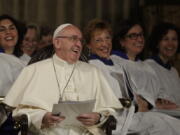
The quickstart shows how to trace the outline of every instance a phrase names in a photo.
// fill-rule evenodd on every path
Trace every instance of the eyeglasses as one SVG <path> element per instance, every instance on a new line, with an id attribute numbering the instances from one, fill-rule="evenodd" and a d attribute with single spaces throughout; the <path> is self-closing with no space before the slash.
<path id="1" fill-rule="evenodd" d="M 70 41 L 74 43 L 77 43 L 79 41 L 83 44 L 84 44 L 84 40 L 83 39 L 76 36 L 57 36 L 57 38 L 66 38 Z"/>
<path id="2" fill-rule="evenodd" d="M 125 36 L 125 37 L 129 38 L 133 40 L 137 40 L 138 37 L 143 38 L 144 38 L 144 33 L 132 33 Z"/>

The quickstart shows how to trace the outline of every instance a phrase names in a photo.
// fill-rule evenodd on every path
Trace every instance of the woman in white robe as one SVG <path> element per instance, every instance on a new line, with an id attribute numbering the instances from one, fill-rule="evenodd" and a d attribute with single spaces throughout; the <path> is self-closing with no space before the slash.
<path id="1" fill-rule="evenodd" d="M 8 15 L 1 15 L 0 18 L 0 51 L 1 53 L 5 53 L 11 55 L 15 55 L 13 56 L 7 56 L 2 54 L 1 57 L 1 63 L 0 72 L 1 76 L 0 87 L 0 96 L 5 96 L 9 90 L 12 84 L 13 83 L 20 72 L 21 70 L 25 65 L 23 65 L 19 58 L 22 54 L 22 52 L 20 49 L 21 36 L 23 35 L 20 30 L 18 26 L 19 26 L 17 21 L 15 19 Z M 4 132 L 4 135 L 7 134 L 12 131 L 15 135 L 16 133 L 16 132 L 13 128 L 13 122 L 11 116 L 12 115 L 7 116 L 11 119 L 6 120 L 6 122 L 0 127 L 2 132 L 0 133 Z M 13 58 L 16 56 L 18 58 Z M 0 124 L 2 122 L 1 120 Z"/>
<path id="2" fill-rule="evenodd" d="M 22 33 L 20 33 L 20 30 L 18 26 L 18 22 L 15 19 L 8 15 L 1 15 L 0 18 L 0 26 L 1 30 L 0 35 L 0 40 L 1 64 L 1 79 L 0 96 L 5 96 L 14 81 L 17 77 L 21 70 L 25 65 L 19 58 L 22 54 L 22 50 L 21 52 L 20 47 L 21 37 Z M 4 55 L 6 54 L 10 54 L 8 55 Z M 14 55 L 12 56 L 8 56 L 10 55 Z M 6 53 L 5 54 L 1 54 L 4 53 Z"/>
<path id="3" fill-rule="evenodd" d="M 21 50 L 23 51 L 23 55 L 19 58 L 25 63 L 28 64 L 30 62 L 31 58 L 34 54 L 36 51 L 38 46 L 39 32 L 39 27 L 37 25 L 33 24 L 30 24 L 26 26 L 26 32 L 25 32 L 23 40 L 22 39 Z"/>
<path id="4" fill-rule="evenodd" d="M 150 36 L 149 42 L 149 46 L 152 51 L 153 56 L 145 61 L 147 63 L 150 65 L 157 75 L 158 81 L 162 88 L 161 91 L 158 91 L 159 95 L 159 98 L 163 98 L 167 99 L 172 102 L 174 102 L 177 106 L 177 108 L 180 104 L 180 94 L 179 96 L 180 88 L 180 79 L 177 70 L 172 66 L 171 61 L 171 60 L 175 55 L 177 51 L 179 46 L 180 38 L 179 30 L 175 25 L 168 23 L 161 23 L 154 27 L 154 28 Z"/>
<path id="5" fill-rule="evenodd" d="M 115 52 L 111 52 L 112 47 L 111 38 L 111 31 L 107 23 L 104 22 L 100 20 L 93 20 L 93 21 L 89 23 L 87 27 L 85 32 L 85 36 L 87 44 L 90 49 L 91 53 L 92 53 L 90 57 L 89 63 L 94 65 L 101 69 L 103 72 L 113 90 L 117 97 L 118 98 L 122 98 L 122 96 L 127 98 L 127 94 L 128 93 L 124 94 L 125 93 L 123 89 L 126 89 L 124 76 L 124 72 L 123 67 L 127 60 L 124 60 L 118 56 L 112 54 Z M 137 102 L 139 107 L 138 112 L 135 113 L 126 109 L 125 108 L 124 112 L 119 112 L 119 115 L 117 116 L 118 122 L 117 129 L 112 133 L 116 135 L 123 134 L 121 135 L 126 134 L 126 133 L 128 129 L 134 131 L 132 132 L 137 132 L 140 134 L 152 135 L 171 134 L 179 134 L 180 132 L 180 131 L 176 131 L 176 126 L 173 126 L 174 121 L 178 125 L 180 125 L 180 121 L 176 119 L 163 114 L 152 112 L 148 112 L 147 103 L 137 96 Z M 138 89 L 137 94 L 142 94 L 145 98 L 146 96 L 146 100 L 150 102 L 150 104 L 154 105 L 154 97 L 150 94 L 149 94 L 143 89 L 145 85 L 144 84 L 141 89 L 141 87 L 142 86 L 137 86 Z M 131 67 L 133 70 L 137 71 L 141 71 L 140 67 L 136 67 L 134 62 L 130 62 L 129 67 L 127 65 L 127 68 L 129 68 L 128 72 L 129 71 Z M 133 81 L 139 81 L 136 77 Z M 135 69 L 134 69 L 130 66 L 135 66 Z M 135 74 L 131 76 L 135 77 L 137 75 Z M 134 84 L 138 84 L 139 83 L 133 82 Z M 146 79 L 145 78 L 144 83 L 146 83 Z M 141 90 L 139 92 L 139 87 Z M 170 121 L 169 123 L 166 121 Z M 142 72 L 141 75 L 143 75 Z M 122 65 L 121 67 L 119 66 Z M 133 113 L 131 114 L 128 113 Z"/>

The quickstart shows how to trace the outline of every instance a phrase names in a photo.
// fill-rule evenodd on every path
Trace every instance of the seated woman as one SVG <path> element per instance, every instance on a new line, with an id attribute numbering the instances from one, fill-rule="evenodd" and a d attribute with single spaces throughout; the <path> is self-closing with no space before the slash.
<path id="1" fill-rule="evenodd" d="M 0 79 L 0 96 L 5 97 L 8 92 L 11 86 L 16 79 L 25 65 L 19 58 L 22 54 L 22 52 L 20 49 L 19 45 L 20 45 L 22 33 L 21 34 L 20 29 L 18 23 L 15 19 L 8 15 L 1 15 L 0 18 L 0 63 L 1 63 L 0 74 L 1 78 Z M 5 135 L 14 135 L 18 134 L 18 131 L 13 128 L 14 126 L 14 121 L 11 114 L 7 113 L 9 114 L 7 116 L 3 115 L 0 116 L 0 134 Z M 1 110 L 0 114 L 3 110 L 1 107 L 0 112 Z"/>
<path id="2" fill-rule="evenodd" d="M 99 20 L 92 20 L 87 26 L 84 33 L 87 45 L 89 48 L 91 53 L 89 63 L 94 65 L 101 69 L 108 81 L 109 81 L 110 85 L 113 89 L 115 94 L 116 94 L 117 98 L 122 98 L 122 95 L 127 95 L 131 96 L 128 92 L 124 94 L 123 88 L 127 89 L 126 84 L 121 80 L 117 79 L 123 76 L 123 80 L 126 80 L 124 76 L 124 69 L 118 65 L 121 63 L 117 63 L 119 57 L 114 58 L 114 52 L 110 50 L 112 50 L 112 32 L 110 26 L 106 22 Z M 139 132 L 142 134 L 156 135 L 167 134 L 171 134 L 175 135 L 175 134 L 179 135 L 180 131 L 175 131 L 179 129 L 176 129 L 177 125 L 180 125 L 180 121 L 176 119 L 160 113 L 153 112 L 149 112 L 149 107 L 148 109 L 149 103 L 144 98 L 144 97 L 139 96 L 140 93 L 135 93 L 134 91 L 134 99 L 138 105 L 138 112 L 134 113 L 133 116 L 129 115 L 128 110 L 125 109 L 124 112 L 119 112 L 119 115 L 117 117 L 118 121 L 117 130 L 113 133 L 116 134 L 126 134 L 127 130 L 127 128 L 134 131 L 135 132 Z M 144 39 L 143 35 L 139 33 L 142 33 L 142 29 L 140 25 L 137 24 L 133 25 L 133 29 L 133 31 L 135 26 L 135 32 L 138 32 L 138 36 L 137 38 L 143 40 L 145 40 Z M 141 48 L 143 48 L 142 46 L 144 42 L 140 43 L 134 48 L 141 46 Z M 131 33 L 131 30 L 126 30 Z M 128 117 L 126 119 L 127 113 Z M 131 39 L 127 39 L 125 40 L 129 40 Z"/>
<path id="3" fill-rule="evenodd" d="M 22 52 L 20 49 L 19 45 L 21 41 L 20 34 L 21 36 L 20 30 L 18 26 L 18 24 L 16 20 L 10 16 L 6 15 L 1 15 L 0 18 L 0 46 L 1 54 L 0 58 L 1 62 L 1 69 L 0 73 L 3 73 L 1 74 L 0 89 L 0 96 L 6 96 L 6 94 L 17 77 L 22 69 L 25 65 L 19 58 L 22 54 Z M 10 54 L 10 55 L 6 55 L 6 54 Z M 11 54 L 13 56 L 10 56 Z"/>
<path id="4" fill-rule="evenodd" d="M 22 39 L 21 49 L 23 53 L 23 54 L 20 58 L 25 64 L 29 63 L 30 60 L 32 56 L 36 51 L 38 46 L 39 34 L 39 27 L 35 24 L 30 24 L 26 26 L 26 30 L 23 40 Z"/>
<path id="5" fill-rule="evenodd" d="M 168 23 L 162 23 L 155 26 L 150 36 L 148 45 L 152 52 L 152 56 L 150 59 L 146 60 L 146 64 L 147 63 L 152 67 L 156 74 L 158 79 L 158 82 L 162 88 L 158 90 L 159 96 L 157 102 L 156 102 L 158 107 L 164 109 L 174 109 L 180 106 L 180 97 L 178 93 L 179 93 L 180 89 L 180 79 L 177 70 L 172 66 L 171 61 L 172 59 L 175 55 L 177 51 L 179 46 L 180 36 L 179 30 L 175 25 Z"/>

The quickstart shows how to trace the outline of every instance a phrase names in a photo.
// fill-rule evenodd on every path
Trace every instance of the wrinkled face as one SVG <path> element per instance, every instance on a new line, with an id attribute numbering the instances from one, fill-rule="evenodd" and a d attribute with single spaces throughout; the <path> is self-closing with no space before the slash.
<path id="1" fill-rule="evenodd" d="M 89 42 L 88 46 L 92 53 L 93 53 L 103 58 L 109 58 L 111 52 L 112 46 L 112 39 L 110 33 L 109 34 L 108 30 L 96 30 L 96 32 L 95 30 L 93 34 L 92 32 L 92 35 L 90 43 Z"/>
<path id="2" fill-rule="evenodd" d="M 134 25 L 128 32 L 125 36 L 123 40 L 120 41 L 120 42 L 122 46 L 125 50 L 128 56 L 134 56 L 134 58 L 140 53 L 141 53 L 144 47 L 144 41 L 145 43 L 144 39 L 143 30 L 141 26 L 139 25 Z"/>
<path id="3" fill-rule="evenodd" d="M 73 26 L 68 26 L 64 28 L 54 40 L 53 38 L 53 41 L 56 53 L 58 56 L 69 63 L 74 63 L 79 59 L 82 49 L 82 35 L 80 31 L 77 27 Z"/>
<path id="4" fill-rule="evenodd" d="M 178 38 L 177 34 L 175 30 L 169 30 L 167 34 L 165 35 L 164 36 L 161 41 L 160 41 L 158 46 L 159 48 L 159 55 L 164 59 L 168 60 L 173 56 L 174 56 L 177 50 L 178 46 Z"/>
<path id="5" fill-rule="evenodd" d="M 13 48 L 15 48 L 13 47 L 17 44 L 18 38 L 18 32 L 16 26 L 8 19 L 3 19 L 5 20 L 1 20 L 0 23 L 0 44 L 2 48 L 6 50 L 6 49 Z"/>
<path id="6" fill-rule="evenodd" d="M 30 28 L 29 28 L 26 33 L 23 40 L 22 44 L 22 48 L 23 52 L 27 53 L 31 55 L 35 50 L 37 46 L 37 33 L 36 29 Z"/>

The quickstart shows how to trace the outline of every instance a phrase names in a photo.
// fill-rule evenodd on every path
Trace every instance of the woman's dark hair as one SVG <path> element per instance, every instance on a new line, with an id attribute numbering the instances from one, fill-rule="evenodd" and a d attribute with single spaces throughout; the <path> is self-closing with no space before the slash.
<path id="1" fill-rule="evenodd" d="M 176 31 L 178 37 L 178 41 L 180 41 L 180 35 L 179 31 L 180 32 L 178 27 L 171 23 L 163 22 L 162 22 L 158 24 L 153 28 L 148 40 L 148 47 L 151 51 L 152 55 L 157 55 L 159 53 L 159 49 L 158 47 L 159 43 L 162 39 L 168 32 L 169 30 L 173 30 Z M 179 46 L 178 44 L 178 48 L 179 50 Z"/>
<path id="2" fill-rule="evenodd" d="M 121 44 L 120 45 L 120 40 L 123 40 L 130 29 L 136 25 L 137 25 L 141 26 L 144 31 L 144 27 L 143 25 L 140 21 L 133 19 L 125 19 L 127 20 L 122 20 L 119 24 L 118 28 L 115 30 L 115 34 L 113 40 L 113 50 L 119 50 L 125 52 L 125 51 Z M 142 53 L 138 55 L 138 56 L 142 57 Z"/>
<path id="3" fill-rule="evenodd" d="M 23 38 L 24 32 L 22 31 L 24 31 L 22 27 L 20 27 L 20 22 L 19 22 L 12 17 L 6 14 L 0 16 L 0 21 L 8 19 L 9 20 L 14 24 L 18 32 L 18 40 L 16 45 L 15 46 L 13 54 L 18 57 L 20 57 L 22 54 L 22 52 L 20 48 L 20 44 Z"/>

